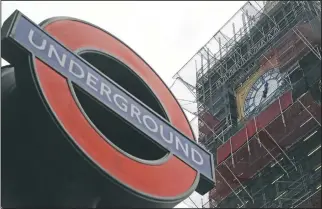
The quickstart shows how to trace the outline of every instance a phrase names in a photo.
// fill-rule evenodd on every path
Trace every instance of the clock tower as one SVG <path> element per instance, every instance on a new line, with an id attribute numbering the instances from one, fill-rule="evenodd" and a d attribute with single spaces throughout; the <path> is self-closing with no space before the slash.
<path id="1" fill-rule="evenodd" d="M 321 207 L 321 108 L 320 104 L 321 92 L 321 4 L 317 1 L 267 1 L 263 2 L 249 1 L 238 11 L 229 20 L 183 67 L 176 75 L 186 82 L 196 85 L 195 92 L 189 91 L 196 96 L 199 142 L 216 155 L 216 186 L 209 194 L 209 201 L 203 207 L 218 208 L 303 208 Z M 180 90 L 178 97 L 188 101 L 193 101 L 187 92 L 185 98 Z M 191 79 L 192 69 L 197 71 L 195 80 Z M 188 107 L 186 103 L 182 102 L 183 107 Z"/>

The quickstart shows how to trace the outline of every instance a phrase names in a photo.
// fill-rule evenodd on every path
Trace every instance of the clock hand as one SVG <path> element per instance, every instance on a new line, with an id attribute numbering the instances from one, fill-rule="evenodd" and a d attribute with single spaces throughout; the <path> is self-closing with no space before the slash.
<path id="1" fill-rule="evenodd" d="M 264 85 L 264 89 L 262 98 L 266 98 L 267 97 L 268 89 L 268 83 L 267 81 Z"/>
<path id="2" fill-rule="evenodd" d="M 265 94 L 263 94 L 262 98 L 260 100 L 259 104 L 261 104 L 262 100 L 267 97 L 263 95 Z M 265 92 L 264 91 L 264 93 L 265 93 Z"/>

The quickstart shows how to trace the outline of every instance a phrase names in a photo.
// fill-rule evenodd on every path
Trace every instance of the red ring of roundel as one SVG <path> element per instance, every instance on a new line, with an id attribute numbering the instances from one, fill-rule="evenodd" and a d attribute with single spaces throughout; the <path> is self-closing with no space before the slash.
<path id="1" fill-rule="evenodd" d="M 166 162 L 160 165 L 149 165 L 138 162 L 124 155 L 115 149 L 102 138 L 92 127 L 80 110 L 73 98 L 66 79 L 57 73 L 38 59 L 35 59 L 35 71 L 39 79 L 42 91 L 55 114 L 57 119 L 63 126 L 78 146 L 97 164 L 106 172 L 124 184 L 129 186 L 137 191 L 153 196 L 164 197 L 177 197 L 188 191 L 193 185 L 197 177 L 197 172 L 181 161 L 178 157 L 173 156 Z M 69 20 L 58 20 L 50 23 L 43 28 L 45 30 L 68 48 L 74 51 L 81 48 L 96 48 L 120 59 L 139 75 L 154 92 L 160 101 L 167 113 L 172 125 L 189 137 L 194 138 L 190 127 L 181 109 L 173 96 L 163 82 L 145 62 L 131 50 L 113 36 L 93 26 L 79 21 Z"/>

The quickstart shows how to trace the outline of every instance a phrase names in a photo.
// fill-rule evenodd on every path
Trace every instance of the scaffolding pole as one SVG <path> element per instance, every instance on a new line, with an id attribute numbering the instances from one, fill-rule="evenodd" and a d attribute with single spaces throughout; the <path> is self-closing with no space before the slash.
<path id="1" fill-rule="evenodd" d="M 255 116 L 253 119 L 254 121 L 256 132 L 257 139 L 260 147 L 261 147 L 261 145 L 260 138 L 258 133 L 260 133 L 258 131 L 257 122 L 255 118 Z"/>
<path id="2" fill-rule="evenodd" d="M 183 83 L 183 85 L 185 85 L 192 95 L 196 97 L 196 93 L 195 92 L 194 93 L 195 87 L 190 84 L 182 79 L 181 76 L 179 76 L 175 79 L 177 79 Z"/>
<path id="3" fill-rule="evenodd" d="M 232 163 L 233 167 L 235 167 L 233 155 L 232 146 L 231 137 L 229 140 L 230 144 L 230 148 Z M 224 163 L 225 163 L 225 162 L 224 161 Z"/>
<path id="4" fill-rule="evenodd" d="M 295 164 L 294 163 L 285 152 L 279 145 L 275 140 L 272 135 L 268 132 L 266 128 L 263 128 L 263 129 L 269 136 L 274 142 L 277 146 L 282 152 L 284 155 L 294 167 L 297 172 L 297 168 Z"/>
<path id="5" fill-rule="evenodd" d="M 247 126 L 245 126 L 246 137 L 247 143 L 247 147 L 249 155 L 251 155 L 249 143 L 249 138 L 248 133 Z"/>
<path id="6" fill-rule="evenodd" d="M 319 60 L 321 60 L 321 56 L 319 52 L 318 53 L 307 39 L 301 32 L 297 27 L 293 27 L 293 29 L 292 29 L 294 32 L 302 41 L 314 54 Z"/>
<path id="7" fill-rule="evenodd" d="M 289 178 L 289 174 L 288 173 L 284 168 L 279 162 L 269 151 L 264 145 L 264 144 L 261 143 L 263 147 L 268 153 L 275 161 L 282 169 L 286 174 Z M 257 137 L 259 141 L 261 140 Z"/>
<path id="8" fill-rule="evenodd" d="M 321 124 L 313 115 L 304 105 L 300 100 L 299 98 L 298 101 L 303 107 L 311 116 L 313 119 L 314 117 L 314 119 L 319 125 L 320 127 L 321 125 Z"/>
<path id="9" fill-rule="evenodd" d="M 227 168 L 238 182 L 244 191 L 245 191 L 252 201 L 254 204 L 254 199 L 253 198 L 245 188 L 244 186 L 239 180 L 229 167 L 227 165 L 225 161 L 224 163 Z"/>
<path id="10" fill-rule="evenodd" d="M 293 208 L 297 208 L 297 206 L 301 205 L 301 204 L 317 193 L 321 191 L 321 189 L 318 190 L 306 198 L 298 204 L 297 205 L 292 207 Z"/>
<path id="11" fill-rule="evenodd" d="M 281 112 L 282 120 L 284 127 L 286 127 L 285 119 L 284 116 L 281 105 L 280 98 L 281 97 L 278 98 L 280 111 Z"/>
<path id="12" fill-rule="evenodd" d="M 199 118 L 197 119 L 200 119 L 206 126 L 216 137 L 216 139 L 218 135 L 209 127 L 207 123 L 196 114 L 190 111 L 183 107 L 181 108 L 183 109 L 197 117 Z M 220 139 L 220 140 L 223 144 L 225 142 Z"/>
<path id="13" fill-rule="evenodd" d="M 244 204 L 244 203 L 239 196 L 235 191 L 230 185 L 227 181 L 222 175 L 217 168 L 216 170 L 218 173 L 222 178 L 225 182 L 235 195 L 240 201 L 242 204 L 243 206 Z"/>

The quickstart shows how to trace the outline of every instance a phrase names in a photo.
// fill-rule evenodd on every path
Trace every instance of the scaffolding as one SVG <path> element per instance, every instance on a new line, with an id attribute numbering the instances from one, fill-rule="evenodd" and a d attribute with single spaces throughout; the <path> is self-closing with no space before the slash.
<path id="1" fill-rule="evenodd" d="M 217 185 L 209 194 L 210 197 L 211 207 L 228 207 L 232 208 L 241 207 L 253 208 L 278 207 L 288 208 L 295 207 L 306 197 L 320 190 L 320 188 L 316 189 L 321 182 L 321 174 L 320 170 L 321 160 L 321 144 L 320 140 L 321 136 L 321 109 L 319 105 L 315 103 L 310 93 L 305 93 L 281 113 L 261 129 L 256 131 L 254 135 L 245 143 L 216 166 L 216 179 Z"/>
<path id="2" fill-rule="evenodd" d="M 286 1 L 262 2 L 252 1 L 245 4 L 174 76 L 175 82 L 171 88 L 189 117 L 200 144 L 213 153 L 216 160 L 216 186 L 209 194 L 209 201 L 206 205 L 213 207 L 296 207 L 307 205 L 322 204 L 311 201 L 318 199 L 321 188 L 316 183 L 321 181 L 320 172 L 313 172 L 315 166 L 321 163 L 320 157 L 307 156 L 308 149 L 318 148 L 313 156 L 320 156 L 320 149 L 318 143 L 321 136 L 321 108 L 320 104 L 321 86 L 321 5 L 319 1 Z M 284 84 L 277 89 L 266 103 L 256 108 L 250 116 L 239 116 L 236 104 L 236 90 L 253 74 L 261 69 L 278 68 L 283 77 Z"/>

